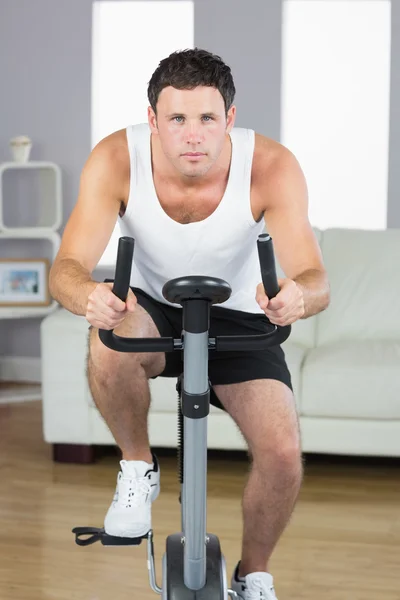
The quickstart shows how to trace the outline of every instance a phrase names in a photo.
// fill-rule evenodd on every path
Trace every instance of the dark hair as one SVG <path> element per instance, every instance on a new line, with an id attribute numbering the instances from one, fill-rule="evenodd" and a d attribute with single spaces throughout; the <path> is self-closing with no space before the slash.
<path id="1" fill-rule="evenodd" d="M 167 57 L 160 61 L 149 82 L 148 89 L 148 100 L 155 113 L 158 99 L 163 88 L 171 86 L 177 89 L 192 89 L 198 86 L 209 86 L 218 89 L 224 100 L 226 114 L 233 103 L 236 91 L 230 67 L 224 63 L 220 57 L 203 49 L 195 48 L 174 52 Z"/>

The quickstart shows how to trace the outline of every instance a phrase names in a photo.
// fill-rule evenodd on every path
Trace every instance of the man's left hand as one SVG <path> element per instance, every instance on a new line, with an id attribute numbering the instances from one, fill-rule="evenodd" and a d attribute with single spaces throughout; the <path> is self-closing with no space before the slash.
<path id="1" fill-rule="evenodd" d="M 278 283 L 280 290 L 278 294 L 273 298 L 269 299 L 266 294 L 262 282 L 257 286 L 256 297 L 257 302 L 269 319 L 271 323 L 281 326 L 286 326 L 292 324 L 303 316 L 305 312 L 303 293 L 300 287 L 291 279 L 286 278 L 282 279 L 278 279 Z"/>

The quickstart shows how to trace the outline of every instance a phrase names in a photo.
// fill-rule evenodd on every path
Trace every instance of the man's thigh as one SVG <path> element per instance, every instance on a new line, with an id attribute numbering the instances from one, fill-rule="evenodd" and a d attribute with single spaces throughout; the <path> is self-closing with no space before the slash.
<path id="1" fill-rule="evenodd" d="M 226 410 L 217 393 L 217 386 L 229 384 L 235 384 L 257 380 L 278 380 L 292 390 L 291 376 L 286 361 L 284 352 L 279 344 L 263 350 L 251 351 L 228 351 L 222 352 L 210 351 L 209 358 L 209 378 L 213 389 L 210 399 L 211 403 Z M 264 314 L 255 314 L 218 307 L 212 307 L 211 314 L 210 337 L 237 335 L 245 336 L 263 334 L 271 331 L 271 324 Z"/>
<path id="2" fill-rule="evenodd" d="M 259 452 L 266 452 L 279 449 L 279 453 L 299 452 L 301 444 L 299 423 L 293 391 L 282 381 L 271 379 L 256 379 L 251 381 L 213 386 L 215 392 L 224 408 L 236 423 L 248 445 L 252 454 Z"/>

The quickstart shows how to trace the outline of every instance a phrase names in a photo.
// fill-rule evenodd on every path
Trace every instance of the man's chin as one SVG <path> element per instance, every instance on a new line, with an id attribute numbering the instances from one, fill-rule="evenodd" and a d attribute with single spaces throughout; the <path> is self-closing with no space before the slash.
<path id="1" fill-rule="evenodd" d="M 208 171 L 210 167 L 210 165 L 204 166 L 197 165 L 192 167 L 186 168 L 181 170 L 182 174 L 188 177 L 193 178 L 201 177 L 205 175 Z"/>
<path id="2" fill-rule="evenodd" d="M 184 171 L 182 174 L 187 177 L 193 179 L 198 178 L 205 174 L 205 172 L 203 169 L 202 171 L 196 170 L 197 171 L 191 170 L 193 171 Z"/>

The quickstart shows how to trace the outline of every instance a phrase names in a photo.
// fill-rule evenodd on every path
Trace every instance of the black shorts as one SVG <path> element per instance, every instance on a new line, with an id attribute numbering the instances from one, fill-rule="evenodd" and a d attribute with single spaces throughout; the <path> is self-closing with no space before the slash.
<path id="1" fill-rule="evenodd" d="M 283 382 L 293 391 L 290 373 L 286 364 L 284 352 L 281 346 L 277 345 L 261 351 L 209 351 L 208 373 L 211 386 L 210 393 L 210 403 L 224 410 L 212 387 L 213 385 L 238 383 L 258 379 L 273 379 Z M 249 335 L 268 332 L 271 327 L 268 320 L 264 315 L 229 309 L 216 305 L 212 305 L 210 313 L 210 324 L 209 337 L 215 337 L 221 335 Z M 173 337 L 180 340 L 182 329 L 182 307 L 174 307 L 156 300 L 139 288 L 131 287 L 139 305 L 143 307 L 151 316 L 162 337 Z M 166 363 L 165 370 L 159 375 L 165 377 L 177 377 L 183 373 L 183 352 L 174 351 L 165 353 Z"/>

